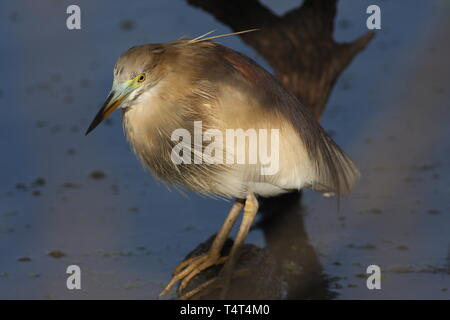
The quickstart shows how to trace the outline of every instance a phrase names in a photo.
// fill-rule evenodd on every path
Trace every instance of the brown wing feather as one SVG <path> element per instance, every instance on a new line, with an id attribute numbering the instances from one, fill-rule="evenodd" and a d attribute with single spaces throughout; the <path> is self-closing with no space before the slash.
<path id="1" fill-rule="evenodd" d="M 274 108 L 282 114 L 286 120 L 290 121 L 298 133 L 305 145 L 310 159 L 314 165 L 316 172 L 316 178 L 311 187 L 316 190 L 322 192 L 346 193 L 350 191 L 359 175 L 359 171 L 351 160 L 340 148 L 313 117 L 307 108 L 299 102 L 296 97 L 283 87 L 279 81 L 255 62 L 249 58 L 237 52 L 220 45 L 221 56 L 247 81 L 254 91 L 255 95 L 259 95 L 266 106 Z"/>

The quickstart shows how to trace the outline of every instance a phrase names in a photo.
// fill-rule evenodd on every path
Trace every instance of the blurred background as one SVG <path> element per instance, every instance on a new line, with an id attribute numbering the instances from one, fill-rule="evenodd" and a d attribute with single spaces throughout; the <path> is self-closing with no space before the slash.
<path id="1" fill-rule="evenodd" d="M 0 2 L 0 111 L 0 299 L 155 299 L 175 267 L 186 254 L 218 230 L 232 202 L 207 199 L 191 193 L 185 196 L 158 183 L 144 170 L 130 150 L 121 128 L 120 112 L 116 113 L 89 137 L 84 137 L 84 131 L 108 93 L 112 82 L 112 70 L 117 57 L 131 46 L 147 43 L 169 42 L 183 36 L 195 37 L 214 29 L 223 34 L 231 30 L 206 13 L 179 0 L 102 1 L 21 0 Z M 367 6 L 374 3 L 381 7 L 382 28 L 366 49 L 360 53 L 338 79 L 324 113 L 322 124 L 352 157 L 361 169 L 362 178 L 352 194 L 341 199 L 341 210 L 337 213 L 335 200 L 307 191 L 303 198 L 303 217 L 308 237 L 330 282 L 329 290 L 339 299 L 450 299 L 450 292 L 450 61 L 450 1 L 397 0 L 371 1 L 340 0 L 334 35 L 338 41 L 350 41 L 366 32 Z M 69 291 L 66 287 L 66 267 L 72 264 L 80 265 L 82 272 L 82 290 Z M 368 290 L 366 286 L 366 267 L 372 264 L 380 265 L 383 274 L 381 290 Z M 251 57 L 270 70 L 269 66 L 236 36 L 217 41 Z M 66 7 L 75 3 L 81 7 L 81 30 L 67 30 Z M 264 4 L 280 15 L 298 5 L 300 0 L 263 0 Z M 266 242 L 261 231 L 255 228 L 246 241 L 262 248 Z"/>

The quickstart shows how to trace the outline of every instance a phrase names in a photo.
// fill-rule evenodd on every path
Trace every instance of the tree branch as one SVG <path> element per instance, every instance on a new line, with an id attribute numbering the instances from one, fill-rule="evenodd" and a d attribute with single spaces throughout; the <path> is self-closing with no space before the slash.
<path id="1" fill-rule="evenodd" d="M 256 0 L 187 0 L 192 5 L 198 7 L 212 14 L 216 19 L 237 31 L 259 27 L 262 31 L 240 35 L 244 42 L 252 47 L 272 66 L 275 74 L 285 86 L 293 92 L 315 115 L 319 119 L 325 107 L 332 89 L 338 77 L 354 58 L 356 54 L 363 50 L 373 37 L 374 33 L 368 33 L 349 43 L 336 43 L 333 38 L 334 22 L 336 14 L 337 0 L 305 0 L 303 4 L 280 17 Z"/>

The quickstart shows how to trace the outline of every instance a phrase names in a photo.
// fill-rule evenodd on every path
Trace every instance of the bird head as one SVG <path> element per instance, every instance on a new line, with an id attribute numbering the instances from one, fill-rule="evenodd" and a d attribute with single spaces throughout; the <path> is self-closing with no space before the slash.
<path id="1" fill-rule="evenodd" d="M 165 75 L 167 70 L 174 58 L 171 56 L 174 51 L 187 48 L 196 49 L 196 44 L 214 39 L 224 37 L 256 31 L 258 29 L 251 29 L 232 33 L 207 37 L 212 31 L 194 39 L 182 39 L 166 44 L 148 44 L 131 48 L 119 57 L 114 69 L 114 79 L 112 88 L 105 102 L 86 131 L 86 136 L 115 110 L 120 107 L 125 108 L 130 107 L 139 97 L 143 93 L 155 86 Z M 172 53 L 163 54 L 167 51 L 171 51 Z M 189 65 L 188 70 L 194 67 Z"/>
<path id="2" fill-rule="evenodd" d="M 131 105 L 141 94 L 155 85 L 161 79 L 161 68 L 156 68 L 160 62 L 162 54 L 165 49 L 162 45 L 154 44 L 150 44 L 131 48 L 119 57 L 114 68 L 114 78 L 112 88 L 106 100 L 87 129 L 86 135 L 90 133 L 95 128 L 115 110 L 119 108 L 125 108 Z"/>

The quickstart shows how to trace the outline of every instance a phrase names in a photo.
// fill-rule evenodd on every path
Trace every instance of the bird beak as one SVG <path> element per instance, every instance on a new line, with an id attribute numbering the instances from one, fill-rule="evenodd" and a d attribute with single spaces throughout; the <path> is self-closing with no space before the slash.
<path id="1" fill-rule="evenodd" d="M 113 88 L 107 98 L 102 107 L 97 114 L 91 123 L 87 130 L 85 134 L 87 135 L 94 129 L 115 110 L 119 107 L 133 90 L 133 88 L 127 84 L 126 85 L 114 87 Z"/>

